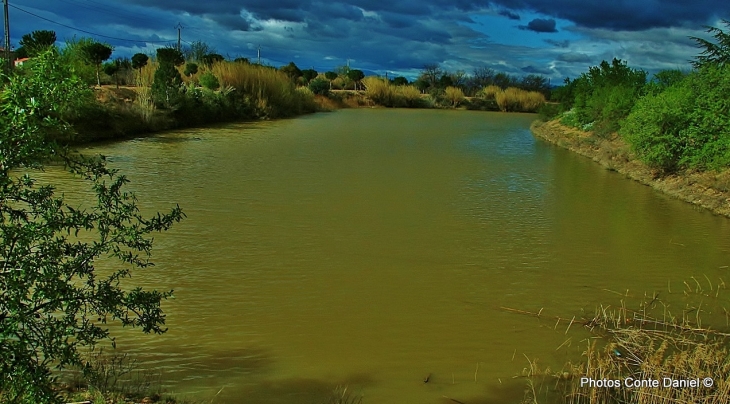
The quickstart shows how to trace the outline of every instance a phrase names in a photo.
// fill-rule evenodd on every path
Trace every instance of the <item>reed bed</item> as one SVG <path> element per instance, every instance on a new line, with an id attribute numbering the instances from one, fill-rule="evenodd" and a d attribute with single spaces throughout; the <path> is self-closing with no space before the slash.
<path id="1" fill-rule="evenodd" d="M 420 91 L 414 87 L 409 85 L 403 86 L 396 86 L 381 78 L 371 76 L 363 79 L 362 82 L 365 88 L 365 95 L 377 104 L 389 107 L 417 107 L 422 106 L 422 97 Z"/>
<path id="2" fill-rule="evenodd" d="M 455 107 L 465 99 L 465 96 L 462 90 L 456 87 L 449 86 L 444 89 L 444 96 L 447 100 L 451 102 L 453 107 Z"/>
<path id="3" fill-rule="evenodd" d="M 223 88 L 230 87 L 234 89 L 238 96 L 249 100 L 261 116 L 272 118 L 290 116 L 312 111 L 316 109 L 312 92 L 298 91 L 287 75 L 272 68 L 259 65 L 239 63 L 224 61 L 213 65 L 210 70 L 219 80 Z"/>
<path id="4" fill-rule="evenodd" d="M 479 93 L 479 97 L 489 100 L 495 100 L 500 110 L 504 112 L 536 112 L 546 101 L 545 97 L 542 93 L 533 91 L 528 91 L 513 87 L 510 87 L 504 90 L 494 84 L 486 87 Z"/>
<path id="5" fill-rule="evenodd" d="M 659 293 L 643 296 L 637 310 L 628 309 L 623 299 L 618 307 L 599 307 L 592 317 L 583 319 L 554 317 L 515 309 L 503 308 L 508 311 L 557 321 L 554 328 L 567 326 L 565 333 L 582 325 L 591 332 L 592 337 L 585 339 L 586 347 L 583 360 L 577 363 L 571 362 L 560 372 L 551 374 L 549 369 L 541 371 L 530 360 L 530 370 L 523 375 L 530 378 L 526 392 L 525 402 L 538 403 L 534 380 L 535 376 L 553 377 L 555 384 L 553 391 L 562 393 L 561 402 L 569 404 L 651 404 L 730 403 L 730 332 L 703 324 L 702 316 L 709 316 L 725 328 L 730 328 L 730 311 L 722 307 L 725 301 L 719 298 L 720 290 L 726 289 L 723 281 L 715 285 L 707 278 L 708 289 L 702 280 L 692 278 L 694 284 L 685 281 L 681 296 L 674 295 L 671 304 L 659 298 Z M 630 299 L 627 292 L 624 299 Z"/>

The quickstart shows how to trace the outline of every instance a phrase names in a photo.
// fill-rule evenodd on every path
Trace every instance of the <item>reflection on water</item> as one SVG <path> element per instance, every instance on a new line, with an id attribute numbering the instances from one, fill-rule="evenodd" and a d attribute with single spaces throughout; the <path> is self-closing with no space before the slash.
<path id="1" fill-rule="evenodd" d="M 164 210 L 179 202 L 189 218 L 156 238 L 155 269 L 137 274 L 137 282 L 175 291 L 176 298 L 165 303 L 170 331 L 162 336 L 142 336 L 141 332 L 121 330 L 120 348 L 137 354 L 149 366 L 163 371 L 166 387 L 189 397 L 216 402 L 318 403 L 339 383 L 365 395 L 364 403 L 441 403 L 444 396 L 470 403 L 516 402 L 524 390 L 524 379 L 512 379 L 528 365 L 525 355 L 555 369 L 582 352 L 583 331 L 554 330 L 554 323 L 501 310 L 503 306 L 569 317 L 592 311 L 600 303 L 619 303 L 616 291 L 640 298 L 644 291 L 666 291 L 669 282 L 679 288 L 688 277 L 726 278 L 730 243 L 727 220 L 701 212 L 605 170 L 586 159 L 533 139 L 527 127 L 534 116 L 461 111 L 349 110 L 297 119 L 174 132 L 151 138 L 93 147 L 86 151 L 107 154 L 112 165 L 127 173 L 146 211 Z"/>

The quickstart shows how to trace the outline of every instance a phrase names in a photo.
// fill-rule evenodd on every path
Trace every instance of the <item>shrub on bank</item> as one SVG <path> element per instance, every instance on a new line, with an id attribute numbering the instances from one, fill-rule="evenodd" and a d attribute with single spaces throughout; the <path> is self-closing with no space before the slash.
<path id="1" fill-rule="evenodd" d="M 730 67 L 707 66 L 657 94 L 646 95 L 636 105 L 621 127 L 620 133 L 630 145 L 639 158 L 651 167 L 667 172 L 685 168 L 696 169 L 718 169 L 730 166 L 730 111 L 728 107 L 727 95 L 730 90 Z"/>

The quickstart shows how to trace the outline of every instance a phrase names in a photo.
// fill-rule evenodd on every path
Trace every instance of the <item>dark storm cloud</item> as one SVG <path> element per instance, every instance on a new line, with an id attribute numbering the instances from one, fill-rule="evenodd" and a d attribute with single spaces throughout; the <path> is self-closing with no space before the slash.
<path id="1" fill-rule="evenodd" d="M 512 20 L 520 20 L 521 18 L 519 15 L 508 10 L 502 10 L 498 12 L 499 15 L 504 16 Z"/>
<path id="2" fill-rule="evenodd" d="M 680 0 L 612 1 L 541 0 L 492 0 L 493 4 L 499 5 L 511 10 L 530 10 L 557 18 L 569 20 L 580 26 L 591 28 L 606 28 L 614 30 L 642 30 L 650 28 L 676 26 L 686 24 L 697 26 L 706 24 L 714 18 L 730 15 L 730 2 L 723 0 L 698 0 L 694 1 Z"/>
<path id="3" fill-rule="evenodd" d="M 524 30 L 528 30 L 540 33 L 553 33 L 558 32 L 556 28 L 556 21 L 553 19 L 546 19 L 536 18 L 531 21 L 526 25 L 520 25 L 519 28 Z"/>

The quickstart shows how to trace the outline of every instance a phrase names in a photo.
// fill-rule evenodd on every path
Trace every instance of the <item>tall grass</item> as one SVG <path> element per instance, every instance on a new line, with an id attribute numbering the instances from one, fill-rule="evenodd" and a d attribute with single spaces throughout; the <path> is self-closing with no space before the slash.
<path id="1" fill-rule="evenodd" d="M 545 102 L 545 98 L 543 94 L 535 91 L 528 91 L 512 87 L 505 90 L 500 90 L 494 93 L 494 97 L 500 110 L 504 112 L 536 112 Z M 484 92 L 485 94 L 487 89 L 486 88 Z"/>
<path id="2" fill-rule="evenodd" d="M 312 92 L 298 91 L 287 75 L 274 69 L 260 65 L 239 63 L 224 61 L 213 65 L 210 70 L 219 80 L 223 88 L 230 87 L 235 89 L 237 98 L 250 102 L 255 108 L 259 116 L 270 118 L 285 117 L 314 111 L 316 107 Z"/>
<path id="3" fill-rule="evenodd" d="M 421 94 L 419 90 L 412 86 L 395 86 L 383 79 L 371 76 L 363 79 L 362 82 L 365 87 L 365 95 L 377 104 L 389 107 L 417 107 L 422 106 L 421 98 Z"/>
<path id="4" fill-rule="evenodd" d="M 449 86 L 444 89 L 444 97 L 453 104 L 451 105 L 455 107 L 461 102 L 465 99 L 464 94 L 462 90 L 456 87 Z"/>

